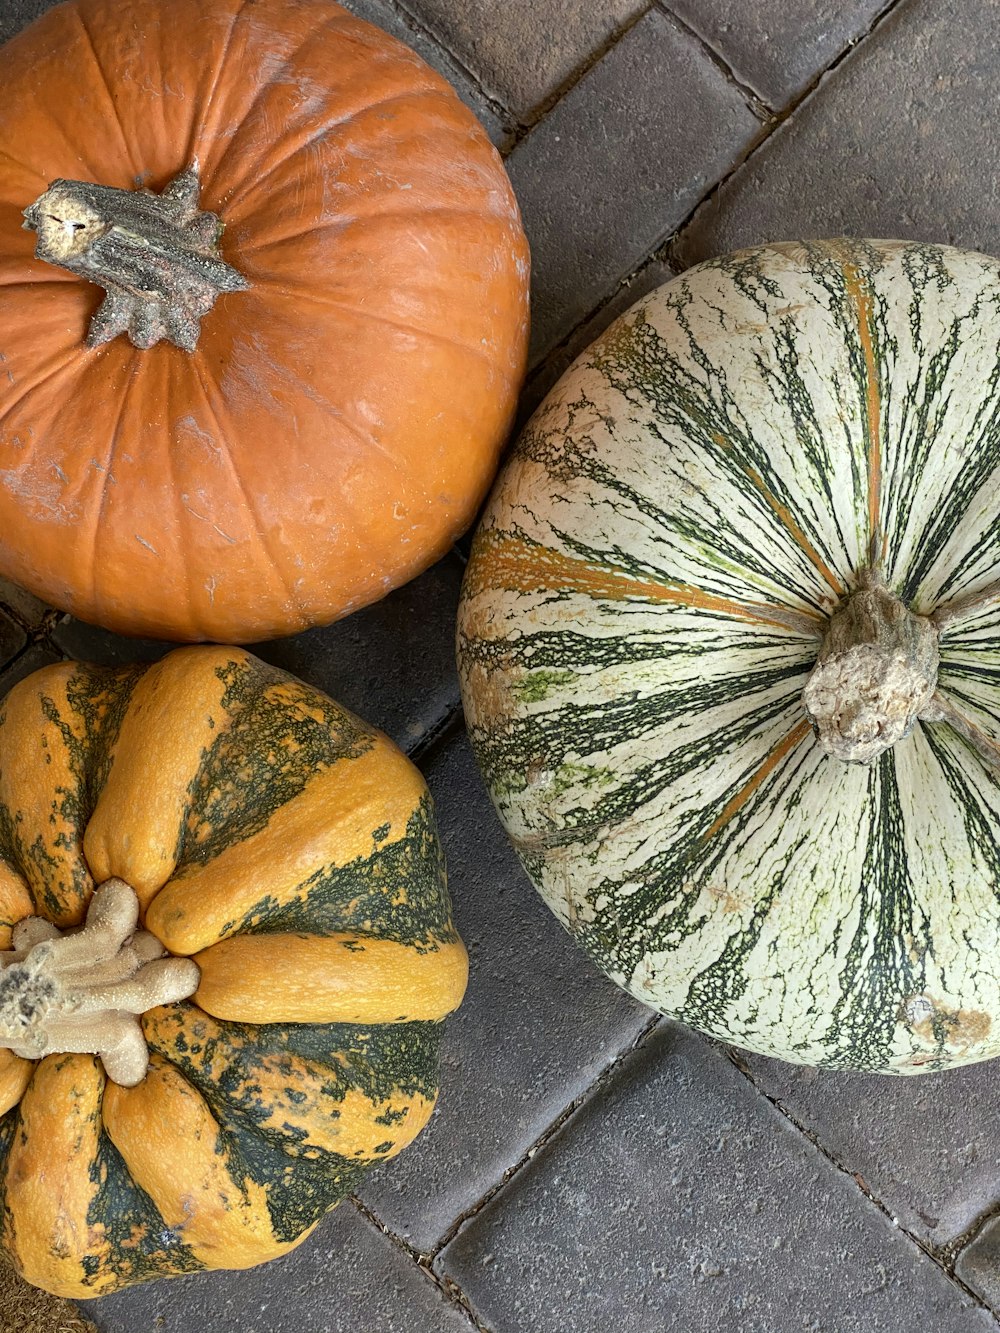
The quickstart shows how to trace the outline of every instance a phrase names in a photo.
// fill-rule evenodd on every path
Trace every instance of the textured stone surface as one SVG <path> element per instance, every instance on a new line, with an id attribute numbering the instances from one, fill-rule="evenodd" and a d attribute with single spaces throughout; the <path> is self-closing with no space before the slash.
<path id="1" fill-rule="evenodd" d="M 389 735 L 405 749 L 412 749 L 427 732 L 443 721 L 459 702 L 453 643 L 455 617 L 462 574 L 461 561 L 451 553 L 417 579 L 374 605 L 335 624 L 281 640 L 249 645 L 251 652 L 315 685 Z M 176 645 L 149 640 L 125 639 L 68 617 L 57 626 L 52 637 L 68 656 L 107 665 L 155 660 Z"/>
<path id="2" fill-rule="evenodd" d="M 683 235 L 677 252 L 684 264 L 763 241 L 832 235 L 920 238 L 996 253 L 1000 248 L 1000 134 L 984 132 L 984 109 L 995 97 L 996 9 L 977 0 L 949 0 L 948 4 L 903 3 L 844 62 L 696 216 Z"/>
<path id="3" fill-rule="evenodd" d="M 765 1102 L 719 1052 L 697 1037 L 666 1023 L 566 1125 L 499 1198 L 475 1217 L 437 1259 L 438 1270 L 460 1283 L 489 1328 L 539 1333 L 650 1333 L 652 1329 L 696 1333 L 814 1330 L 818 1333 L 898 1333 L 916 1327 L 947 1333 L 995 1329 L 995 1323 L 867 1200 L 850 1177 L 837 1169 Z"/>
<path id="4" fill-rule="evenodd" d="M 893 1078 L 802 1069 L 762 1057 L 740 1055 L 755 1081 L 852 1173 L 856 1172 L 904 1228 L 933 1247 L 945 1247 L 968 1229 L 986 1210 L 1000 1203 L 1000 1063 L 990 1062 L 912 1078 Z"/>
<path id="5" fill-rule="evenodd" d="M 6 41 L 48 9 L 53 7 L 57 0 L 5 0 L 0 7 L 0 43 Z"/>
<path id="6" fill-rule="evenodd" d="M 0 674 L 0 698 L 4 695 L 17 683 L 33 672 L 60 660 L 59 655 L 44 645 L 32 645 L 4 670 Z"/>
<path id="7" fill-rule="evenodd" d="M 891 0 L 743 0 L 736 6 L 729 0 L 660 0 L 665 6 L 689 24 L 727 63 L 737 77 L 774 110 L 783 107 L 868 30 L 880 12 L 886 9 Z"/>
<path id="8" fill-rule="evenodd" d="M 1000 1309 L 1000 1217 L 995 1216 L 986 1220 L 973 1238 L 958 1256 L 956 1271 L 961 1280 L 984 1299 L 993 1309 Z"/>
<path id="9" fill-rule="evenodd" d="M 649 4 L 649 0 L 552 0 L 544 5 L 532 0 L 404 0 L 406 6 L 421 18 L 477 77 L 485 89 L 522 121 L 550 97 Z"/>
<path id="10" fill-rule="evenodd" d="M 680 224 L 704 193 L 734 166 L 761 128 L 739 91 L 723 77 L 699 43 L 661 11 L 652 10 L 566 96 L 511 154 L 507 166 L 520 201 L 533 255 L 533 322 L 531 358 L 535 363 L 584 318 Z"/>
<path id="11" fill-rule="evenodd" d="M 21 624 L 33 630 L 39 628 L 47 618 L 52 618 L 52 613 L 47 605 L 21 587 L 6 579 L 0 577 L 0 606 L 10 611 Z"/>
<path id="12" fill-rule="evenodd" d="M 420 25 L 408 22 L 404 13 L 389 0 L 341 0 L 344 6 L 360 17 L 382 28 L 412 48 L 449 81 L 463 101 L 470 107 L 484 126 L 495 144 L 500 148 L 509 140 L 511 128 L 508 119 L 484 97 L 482 91 L 441 45 L 433 40 Z"/>
<path id="13" fill-rule="evenodd" d="M 464 735 L 458 735 L 434 755 L 425 772 L 437 806 L 458 928 L 470 952 L 470 985 L 462 1008 L 449 1019 L 443 1040 L 440 1106 L 427 1130 L 400 1158 L 368 1176 L 358 1193 L 380 1218 L 420 1250 L 430 1250 L 455 1219 L 479 1200 L 517 1162 L 558 1115 L 638 1033 L 652 1015 L 599 974 L 548 911 L 525 876 L 490 805 Z"/>
<path id="14" fill-rule="evenodd" d="M 306 1241 L 287 1256 L 249 1271 L 208 1273 L 137 1287 L 87 1303 L 84 1311 L 102 1333 L 345 1333 L 471 1333 L 468 1320 L 395 1244 L 346 1203 L 329 1215 Z"/>
<path id="15" fill-rule="evenodd" d="M 25 645 L 27 641 L 27 636 L 21 626 L 0 608 L 0 666 L 10 661 Z"/>

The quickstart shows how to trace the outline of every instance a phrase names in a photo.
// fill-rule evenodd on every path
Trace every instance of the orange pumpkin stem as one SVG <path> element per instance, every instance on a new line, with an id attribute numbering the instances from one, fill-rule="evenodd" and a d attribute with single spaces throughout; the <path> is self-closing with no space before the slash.
<path id="1" fill-rule="evenodd" d="M 83 1052 L 98 1054 L 111 1081 L 133 1087 L 145 1077 L 149 1053 L 138 1016 L 154 1007 L 189 997 L 199 985 L 200 970 L 191 959 L 168 957 L 161 943 L 150 932 L 137 930 L 139 906 L 135 891 L 121 879 L 109 879 L 94 892 L 83 928 L 63 933 L 48 920 L 37 916 L 25 918 L 14 927 L 12 951 L 0 953 L 0 1046 L 28 1060 L 54 1053 Z"/>
<path id="2" fill-rule="evenodd" d="M 200 184 L 195 162 L 158 194 L 144 189 L 132 191 L 84 182 L 58 179 L 24 212 L 25 228 L 37 232 L 36 257 L 104 287 L 106 295 L 91 321 L 85 342 L 93 348 L 125 333 L 136 347 L 147 349 L 164 339 L 189 352 L 197 346 L 201 318 L 211 309 L 220 293 L 247 289 L 250 283 L 220 256 L 218 244 L 224 226 L 217 215 L 199 208 Z"/>

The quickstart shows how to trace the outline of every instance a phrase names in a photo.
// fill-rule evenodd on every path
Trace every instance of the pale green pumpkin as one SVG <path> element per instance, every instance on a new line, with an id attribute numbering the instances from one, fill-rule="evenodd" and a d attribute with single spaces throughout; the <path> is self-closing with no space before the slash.
<path id="1" fill-rule="evenodd" d="M 542 897 L 606 972 L 640 999 L 717 1037 L 763 1053 L 828 1067 L 913 1072 L 1000 1055 L 1000 597 L 1000 263 L 932 244 L 833 241 L 759 247 L 701 265 L 640 301 L 575 362 L 527 426 L 489 504 L 468 567 L 459 622 L 459 657 L 470 736 L 499 813 Z M 816 735 L 802 696 L 833 614 L 866 582 L 919 615 L 941 663 L 897 741 L 869 763 L 844 763 Z"/>

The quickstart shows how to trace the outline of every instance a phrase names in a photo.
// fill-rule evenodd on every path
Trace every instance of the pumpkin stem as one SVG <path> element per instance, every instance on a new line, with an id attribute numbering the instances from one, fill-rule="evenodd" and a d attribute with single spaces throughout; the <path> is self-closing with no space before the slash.
<path id="1" fill-rule="evenodd" d="M 90 323 L 85 343 L 94 348 L 125 332 L 136 347 L 146 349 L 164 339 L 185 350 L 193 352 L 199 339 L 201 318 L 211 309 L 219 293 L 247 289 L 250 282 L 221 258 L 218 244 L 224 226 L 216 214 L 199 209 L 200 186 L 197 163 L 193 163 L 159 194 L 143 189 L 132 191 L 78 181 L 58 179 L 24 212 L 24 227 L 37 233 L 35 256 L 104 287 L 106 295 Z"/>
<path id="2" fill-rule="evenodd" d="M 937 628 L 929 618 L 914 614 L 888 590 L 875 570 L 862 570 L 859 587 L 831 618 L 817 661 L 803 690 L 803 703 L 825 752 L 846 762 L 869 763 L 911 732 L 919 717 L 938 717 L 935 695 L 939 655 Z"/>
<path id="3" fill-rule="evenodd" d="M 99 1054 L 109 1079 L 126 1087 L 141 1083 L 148 1066 L 148 1051 L 138 1015 L 154 1007 L 187 998 L 197 989 L 201 972 L 193 959 L 166 957 L 166 951 L 152 933 L 137 929 L 139 906 L 135 891 L 121 879 L 108 879 L 94 892 L 83 927 L 63 933 L 43 917 L 27 917 L 14 927 L 12 951 L 0 952 L 0 1046 L 28 1060 L 54 1053 L 81 1052 Z"/>

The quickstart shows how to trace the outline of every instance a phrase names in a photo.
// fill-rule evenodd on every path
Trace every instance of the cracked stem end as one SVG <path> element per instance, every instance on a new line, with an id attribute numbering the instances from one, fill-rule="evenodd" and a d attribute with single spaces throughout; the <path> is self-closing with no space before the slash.
<path id="1" fill-rule="evenodd" d="M 79 181 L 57 179 L 24 213 L 24 227 L 37 233 L 36 257 L 102 286 L 107 294 L 92 319 L 85 342 L 96 347 L 125 332 L 138 348 L 147 349 L 164 339 L 187 351 L 193 351 L 199 339 L 201 318 L 211 309 L 220 293 L 248 289 L 249 281 L 221 258 L 218 245 L 223 226 L 217 215 L 199 209 L 200 186 L 196 162 L 174 179 L 159 195 L 147 190 L 126 190 Z"/>
<path id="2" fill-rule="evenodd" d="M 869 571 L 864 571 L 861 586 L 832 617 L 817 660 L 803 691 L 803 704 L 825 752 L 847 762 L 868 764 L 910 732 L 920 716 L 932 716 L 939 660 L 938 631 L 930 619 L 914 614 Z"/>

